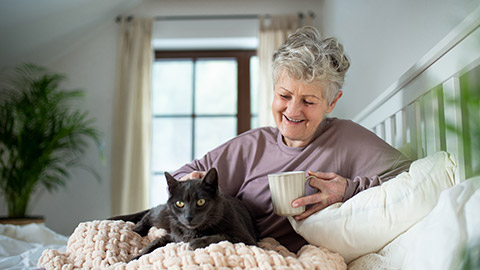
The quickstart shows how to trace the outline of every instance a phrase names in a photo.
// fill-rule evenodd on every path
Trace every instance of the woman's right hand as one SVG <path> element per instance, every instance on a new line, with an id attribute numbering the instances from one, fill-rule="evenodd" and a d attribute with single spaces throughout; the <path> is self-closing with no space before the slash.
<path id="1" fill-rule="evenodd" d="M 206 175 L 206 171 L 194 171 L 190 173 L 186 175 L 185 175 L 178 180 L 181 181 L 182 181 L 194 179 L 204 179 L 202 178 Z"/>
<path id="2" fill-rule="evenodd" d="M 310 180 L 310 186 L 318 190 L 318 192 L 314 194 L 297 199 L 292 204 L 292 206 L 297 207 L 308 205 L 313 205 L 301 214 L 294 217 L 297 220 L 302 220 L 334 203 L 342 202 L 345 192 L 347 181 L 344 177 L 332 172 L 328 173 L 322 172 L 315 172 L 309 171 L 308 174 L 315 177 Z"/>

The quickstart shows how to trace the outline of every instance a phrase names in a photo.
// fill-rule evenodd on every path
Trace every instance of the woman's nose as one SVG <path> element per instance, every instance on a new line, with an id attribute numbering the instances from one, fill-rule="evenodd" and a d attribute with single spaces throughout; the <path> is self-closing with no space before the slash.
<path id="1" fill-rule="evenodd" d="M 301 105 L 300 103 L 295 101 L 296 100 L 291 100 L 287 105 L 287 109 L 286 111 L 287 115 L 291 117 L 300 115 L 301 113 Z"/>

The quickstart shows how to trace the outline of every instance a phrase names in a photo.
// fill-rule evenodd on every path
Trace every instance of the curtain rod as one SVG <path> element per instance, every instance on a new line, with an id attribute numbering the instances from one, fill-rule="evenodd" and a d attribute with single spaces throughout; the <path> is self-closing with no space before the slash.
<path id="1" fill-rule="evenodd" d="M 232 14 L 230 15 L 183 15 L 161 16 L 155 16 L 154 19 L 156 21 L 163 21 L 184 20 L 217 20 L 240 19 L 257 19 L 262 15 L 256 14 Z M 131 21 L 133 19 L 133 15 L 126 16 L 118 15 L 116 18 L 116 22 L 119 22 L 124 16 L 127 21 Z M 308 10 L 307 14 L 312 20 L 316 16 L 314 12 Z M 303 12 L 297 12 L 298 16 L 301 20 L 305 16 Z M 273 15 L 269 14 L 264 14 L 267 18 Z"/>

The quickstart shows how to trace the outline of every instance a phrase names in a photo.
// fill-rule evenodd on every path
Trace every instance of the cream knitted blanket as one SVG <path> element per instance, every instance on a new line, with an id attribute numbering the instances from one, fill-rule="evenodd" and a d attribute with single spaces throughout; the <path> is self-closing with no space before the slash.
<path id="1" fill-rule="evenodd" d="M 143 238 L 133 231 L 134 224 L 130 222 L 104 220 L 87 222 L 79 224 L 69 239 L 65 253 L 54 250 L 45 250 L 38 262 L 38 267 L 48 269 L 137 269 L 289 269 L 347 269 L 345 262 L 339 254 L 331 252 L 324 248 L 306 245 L 296 254 L 291 253 L 272 238 L 267 238 L 260 241 L 257 246 L 248 246 L 242 243 L 233 244 L 226 241 L 211 245 L 205 248 L 193 251 L 188 249 L 188 244 L 182 243 L 171 243 L 164 247 L 159 248 L 135 261 L 128 262 L 130 258 L 139 253 L 141 249 L 153 240 L 164 235 L 165 231 L 161 229 L 151 228 L 148 235 Z"/>

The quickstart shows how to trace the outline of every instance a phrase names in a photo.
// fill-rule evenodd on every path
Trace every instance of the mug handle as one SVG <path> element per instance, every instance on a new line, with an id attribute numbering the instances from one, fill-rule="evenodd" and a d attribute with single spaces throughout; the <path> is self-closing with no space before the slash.
<path id="1" fill-rule="evenodd" d="M 305 177 L 304 184 L 306 184 L 306 182 L 312 178 L 316 177 L 312 175 L 311 176 Z"/>

